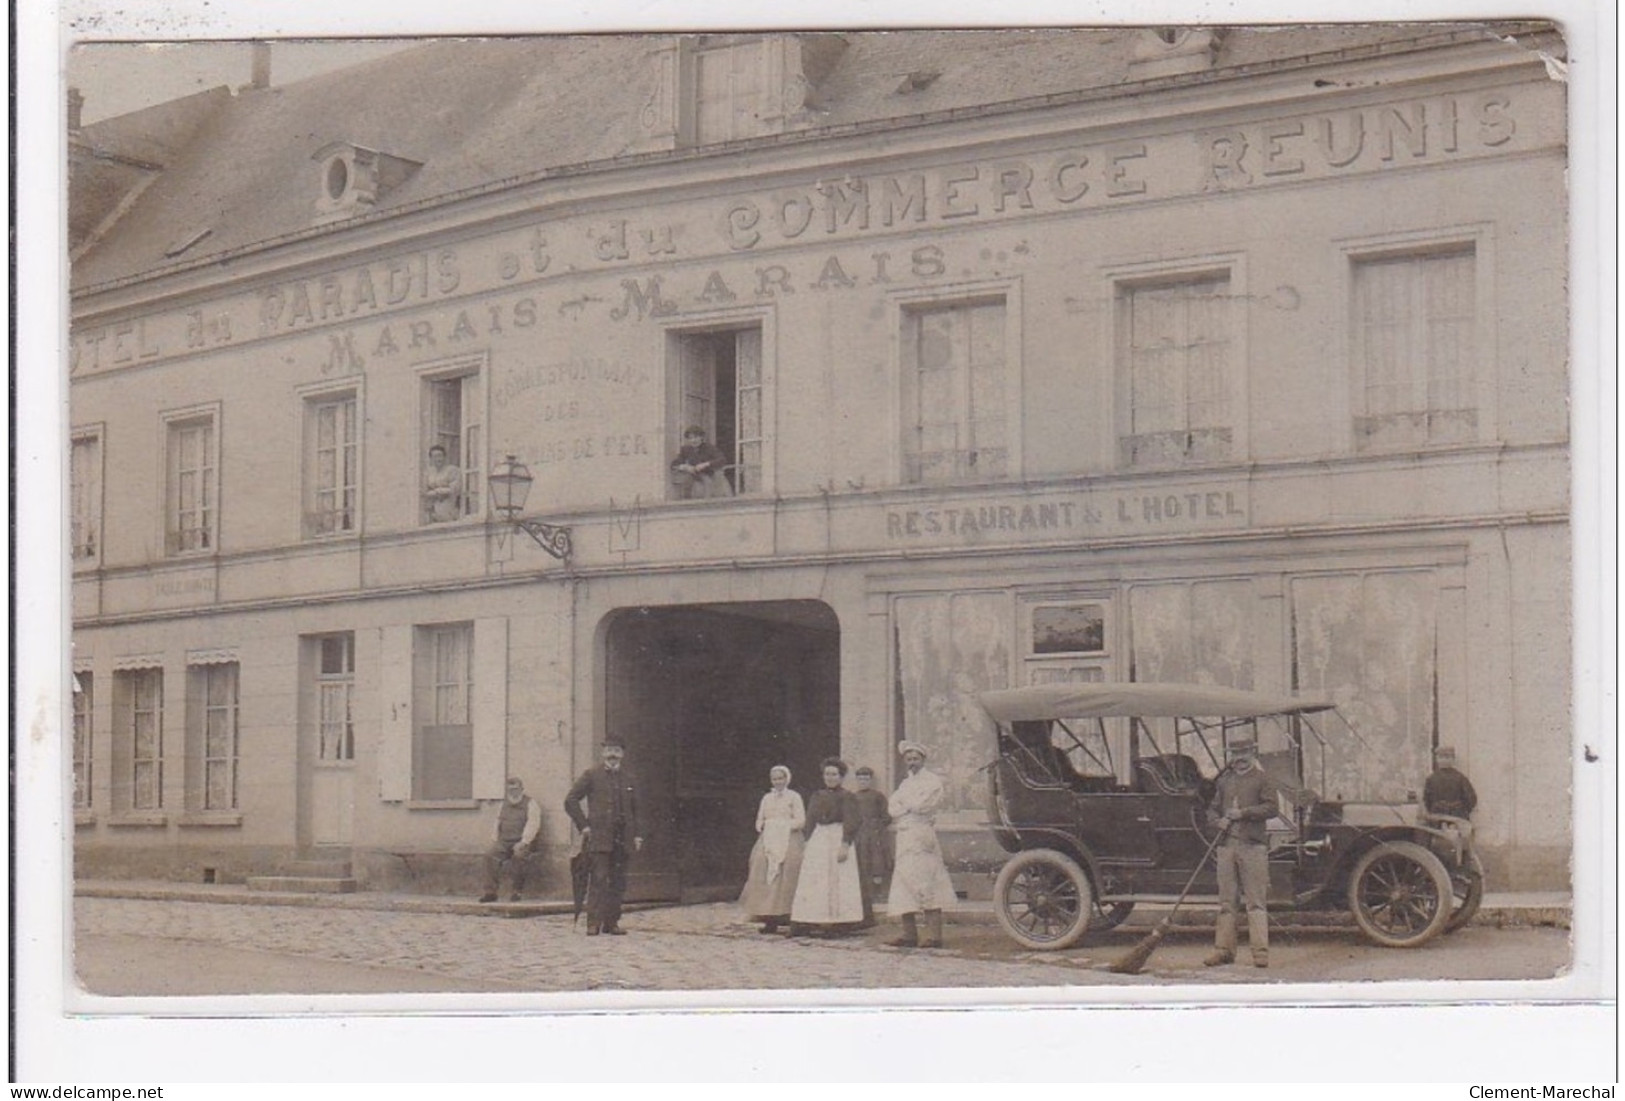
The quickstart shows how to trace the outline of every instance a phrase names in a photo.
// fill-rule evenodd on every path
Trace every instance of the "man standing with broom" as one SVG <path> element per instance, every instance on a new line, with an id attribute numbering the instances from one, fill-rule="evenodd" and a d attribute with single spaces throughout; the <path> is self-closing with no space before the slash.
<path id="1" fill-rule="evenodd" d="M 1249 735 L 1238 735 L 1227 745 L 1227 766 L 1218 776 L 1216 793 L 1208 811 L 1208 821 L 1223 832 L 1216 851 L 1220 905 L 1214 950 L 1203 962 L 1208 967 L 1233 963 L 1236 957 L 1238 908 L 1245 904 L 1249 942 L 1255 967 L 1268 967 L 1268 924 L 1266 902 L 1268 886 L 1267 821 L 1278 813 L 1277 790 L 1256 758 L 1256 742 Z"/>

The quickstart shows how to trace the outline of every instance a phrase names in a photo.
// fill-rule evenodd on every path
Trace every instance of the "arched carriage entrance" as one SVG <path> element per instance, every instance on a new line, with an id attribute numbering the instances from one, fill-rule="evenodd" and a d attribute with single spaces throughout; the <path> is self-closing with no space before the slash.
<path id="1" fill-rule="evenodd" d="M 794 772 L 793 787 L 807 795 L 818 785 L 818 762 L 839 748 L 839 626 L 832 609 L 817 600 L 620 608 L 607 621 L 604 647 L 606 732 L 628 745 L 628 763 L 642 792 L 647 838 L 644 851 L 630 869 L 628 899 L 698 901 L 733 897 L 743 884 L 754 835 L 754 815 L 772 764 L 785 764 Z"/>

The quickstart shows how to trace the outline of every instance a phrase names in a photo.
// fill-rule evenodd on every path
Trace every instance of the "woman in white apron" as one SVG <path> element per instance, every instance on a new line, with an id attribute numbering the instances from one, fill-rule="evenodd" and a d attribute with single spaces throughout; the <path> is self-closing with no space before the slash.
<path id="1" fill-rule="evenodd" d="M 791 911 L 792 933 L 805 927 L 822 936 L 839 931 L 841 926 L 857 926 L 863 919 L 861 884 L 853 845 L 861 814 L 852 794 L 841 787 L 849 767 L 838 758 L 827 758 L 822 765 L 824 788 L 813 795 L 807 809 L 807 824 L 810 831 Z"/>
<path id="2" fill-rule="evenodd" d="M 761 799 L 755 824 L 758 837 L 750 856 L 748 880 L 738 902 L 751 919 L 762 921 L 762 933 L 775 933 L 781 924 L 788 922 L 803 860 L 805 811 L 801 796 L 789 788 L 791 773 L 787 767 L 780 765 L 770 769 L 771 790 Z"/>

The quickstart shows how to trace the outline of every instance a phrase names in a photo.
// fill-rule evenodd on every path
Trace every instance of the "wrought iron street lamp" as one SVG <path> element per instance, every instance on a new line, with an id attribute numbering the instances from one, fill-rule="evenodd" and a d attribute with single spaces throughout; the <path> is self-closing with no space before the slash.
<path id="1" fill-rule="evenodd" d="M 487 478 L 492 506 L 505 522 L 524 532 L 553 557 L 567 561 L 572 553 L 571 531 L 569 527 L 521 517 L 534 478 L 526 465 L 518 461 L 515 455 L 508 454 L 502 462 L 497 464 Z"/>

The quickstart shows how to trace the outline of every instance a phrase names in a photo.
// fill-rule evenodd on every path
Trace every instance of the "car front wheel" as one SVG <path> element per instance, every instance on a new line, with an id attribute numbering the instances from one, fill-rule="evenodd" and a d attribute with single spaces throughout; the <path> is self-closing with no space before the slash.
<path id="1" fill-rule="evenodd" d="M 1420 845 L 1402 840 L 1380 843 L 1360 857 L 1351 874 L 1349 896 L 1353 918 L 1363 934 L 1374 943 L 1385 947 L 1412 948 L 1425 943 L 1444 929 L 1454 904 L 1451 877 L 1438 857 Z"/>
<path id="2" fill-rule="evenodd" d="M 994 885 L 995 915 L 1006 933 L 1021 946 L 1035 950 L 1061 950 L 1076 944 L 1087 931 L 1093 909 L 1093 892 L 1086 874 L 1074 860 L 1058 851 L 1041 849 L 1019 853 L 1003 866 Z"/>

